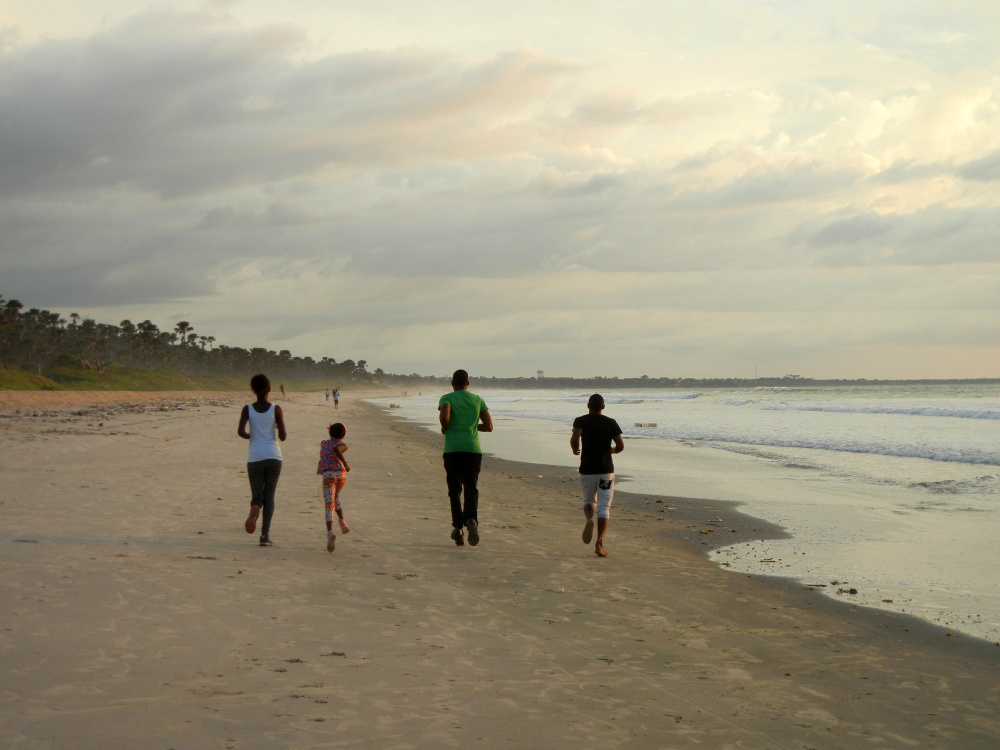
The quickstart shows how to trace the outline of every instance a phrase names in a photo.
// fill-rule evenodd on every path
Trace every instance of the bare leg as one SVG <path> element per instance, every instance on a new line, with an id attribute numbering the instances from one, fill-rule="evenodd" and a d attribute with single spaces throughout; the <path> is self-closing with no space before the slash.
<path id="1" fill-rule="evenodd" d="M 603 540 L 608 524 L 608 519 L 598 518 L 597 524 L 598 534 L 595 546 L 595 553 L 599 556 L 606 557 L 607 553 L 604 549 L 603 544 Z"/>
<path id="2" fill-rule="evenodd" d="M 333 552 L 335 548 L 336 537 L 333 530 L 333 522 L 331 517 L 330 519 L 330 501 L 326 499 L 326 512 L 327 518 L 326 522 L 327 534 L 327 552 Z M 324 483 L 323 488 L 325 499 L 330 488 L 329 484 Z"/>
<path id="3" fill-rule="evenodd" d="M 583 507 L 584 514 L 587 520 L 584 529 L 582 536 L 583 541 L 585 544 L 589 544 L 593 537 L 594 522 L 593 524 L 594 508 L 590 504 Z"/>
<path id="4" fill-rule="evenodd" d="M 343 534 L 349 533 L 350 529 L 344 518 L 343 514 L 342 509 L 338 507 L 335 510 L 337 516 L 339 520 L 339 525 Z M 338 500 L 339 498 L 339 491 L 338 493 Z"/>

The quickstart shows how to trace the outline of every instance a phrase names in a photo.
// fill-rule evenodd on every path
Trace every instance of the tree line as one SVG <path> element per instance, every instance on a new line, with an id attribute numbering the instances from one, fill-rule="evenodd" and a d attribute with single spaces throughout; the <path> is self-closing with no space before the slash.
<path id="1" fill-rule="evenodd" d="M 260 347 L 248 349 L 216 344 L 216 337 L 197 334 L 189 321 L 180 321 L 170 330 L 162 330 L 150 320 L 134 323 L 126 318 L 117 325 L 103 323 L 72 313 L 66 319 L 59 313 L 36 308 L 27 309 L 16 299 L 5 300 L 0 294 L 0 366 L 18 368 L 41 375 L 49 368 L 69 364 L 103 373 L 111 365 L 206 375 L 243 376 L 257 372 L 267 372 L 272 379 L 299 380 L 316 380 L 333 383 L 343 380 L 371 381 L 385 375 L 380 368 L 369 374 L 366 361 L 348 359 L 338 362 L 330 357 L 314 358 L 293 356 L 289 350 L 275 351 Z"/>
<path id="2" fill-rule="evenodd" d="M 447 387 L 450 376 L 389 374 L 379 368 L 369 373 L 366 360 L 337 360 L 324 356 L 318 361 L 308 357 L 293 356 L 289 350 L 274 351 L 259 347 L 248 349 L 216 344 L 216 337 L 197 334 L 189 321 L 180 321 L 170 330 L 162 330 L 148 319 L 136 324 L 127 319 L 113 326 L 71 313 L 66 320 L 59 313 L 33 308 L 27 309 L 17 300 L 0 297 L 0 366 L 19 368 L 42 376 L 54 367 L 69 365 L 103 373 L 111 365 L 203 375 L 245 377 L 256 372 L 266 372 L 272 379 L 305 382 L 324 382 L 332 385 L 349 380 L 408 386 Z M 999 379 L 949 380 L 820 380 L 787 373 L 782 377 L 739 378 L 613 377 L 473 377 L 476 387 L 527 389 L 590 389 L 796 387 L 847 385 L 961 383 L 999 383 Z"/>

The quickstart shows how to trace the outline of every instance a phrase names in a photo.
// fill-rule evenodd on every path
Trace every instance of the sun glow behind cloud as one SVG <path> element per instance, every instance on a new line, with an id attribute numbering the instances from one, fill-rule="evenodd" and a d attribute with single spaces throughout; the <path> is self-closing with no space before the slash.
<path id="1" fill-rule="evenodd" d="M 979 5 L 841 4 L 820 9 L 785 3 L 724 2 L 708 10 L 686 3 L 595 3 L 495 6 L 485 4 L 258 2 L 158 5 L 134 14 L 132 4 L 78 3 L 76 25 L 46 27 L 42 6 L 10 15 L 17 29 L 0 39 L 0 151 L 0 293 L 39 306 L 117 319 L 190 320 L 222 342 L 365 360 L 388 371 L 447 372 L 460 365 L 485 374 L 635 374 L 696 376 L 804 373 L 818 377 L 995 376 L 1000 369 L 996 308 L 1000 293 L 1000 76 L 995 52 L 999 13 Z"/>

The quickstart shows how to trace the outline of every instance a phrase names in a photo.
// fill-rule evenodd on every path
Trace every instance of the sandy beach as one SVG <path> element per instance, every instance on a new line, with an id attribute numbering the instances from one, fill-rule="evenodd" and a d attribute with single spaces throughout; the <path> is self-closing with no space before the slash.
<path id="1" fill-rule="evenodd" d="M 851 606 L 797 584 L 725 572 L 703 554 L 720 537 L 719 517 L 734 540 L 776 532 L 724 503 L 631 496 L 616 497 L 604 560 L 580 541 L 582 517 L 571 473 L 486 459 L 480 483 L 481 545 L 456 548 L 449 538 L 450 524 L 438 438 L 344 392 L 339 413 L 318 393 L 279 395 L 289 429 L 271 534 L 276 546 L 262 549 L 243 529 L 249 498 L 245 473 L 246 443 L 235 435 L 242 393 L 4 393 L 0 408 L 0 541 L 5 609 L 0 634 L 0 742 L 4 748 L 505 748 L 1000 748 L 1000 647 L 894 614 Z M 347 422 L 351 466 L 343 507 L 352 529 L 328 555 L 315 460 L 328 423 Z"/>

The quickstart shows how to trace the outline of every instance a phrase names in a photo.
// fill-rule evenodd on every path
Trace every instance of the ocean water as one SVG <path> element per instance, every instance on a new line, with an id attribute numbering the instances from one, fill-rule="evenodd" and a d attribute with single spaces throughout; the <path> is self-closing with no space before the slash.
<path id="1" fill-rule="evenodd" d="M 790 577 L 808 584 L 823 584 L 826 594 L 856 604 L 912 614 L 956 631 L 1000 642 L 1000 410 L 1000 385 L 869 386 L 676 390 L 666 389 L 604 391 L 606 414 L 617 420 L 626 438 L 626 451 L 615 459 L 621 491 L 738 501 L 743 512 L 784 526 L 791 539 L 760 541 L 713 550 L 711 557 L 727 570 Z M 572 420 L 585 412 L 589 392 L 528 390 L 482 392 L 496 423 L 495 432 L 482 436 L 484 450 L 504 459 L 577 467 L 568 444 Z M 436 430 L 437 393 L 381 400 L 397 404 L 401 415 Z"/>

